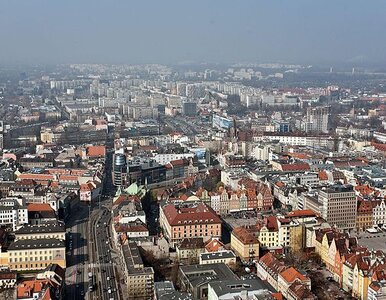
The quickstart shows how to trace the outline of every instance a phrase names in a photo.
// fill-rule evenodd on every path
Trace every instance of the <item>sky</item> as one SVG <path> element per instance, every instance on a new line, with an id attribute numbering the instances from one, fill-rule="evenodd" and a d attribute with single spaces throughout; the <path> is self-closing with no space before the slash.
<path id="1" fill-rule="evenodd" d="M 286 63 L 319 64 L 343 63 L 354 64 L 386 64 L 386 1 L 380 0 L 176 0 L 0 0 L 0 63 L 54 63 L 163 63 L 170 64 L 186 62 L 230 63 L 241 62 L 260 63 L 277 62 Z"/>

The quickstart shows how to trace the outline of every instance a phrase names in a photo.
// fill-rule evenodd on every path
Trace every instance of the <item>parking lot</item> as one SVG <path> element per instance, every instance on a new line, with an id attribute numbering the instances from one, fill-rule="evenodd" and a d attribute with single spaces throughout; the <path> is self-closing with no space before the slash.
<path id="1" fill-rule="evenodd" d="M 358 243 L 361 246 L 368 247 L 366 248 L 377 250 L 386 251 L 386 232 L 382 231 L 378 233 L 370 233 L 366 232 L 358 234 L 357 233 Z"/>
<path id="2" fill-rule="evenodd" d="M 223 218 L 223 219 L 232 229 L 240 226 L 249 225 L 255 225 L 258 218 L 261 218 L 261 214 L 257 213 L 254 211 L 242 211 L 244 212 L 239 212 L 231 213 Z"/>

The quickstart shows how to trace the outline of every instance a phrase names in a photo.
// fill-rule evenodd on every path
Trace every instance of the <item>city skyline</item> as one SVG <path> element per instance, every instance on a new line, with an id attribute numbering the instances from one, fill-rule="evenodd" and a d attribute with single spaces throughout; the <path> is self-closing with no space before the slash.
<path id="1" fill-rule="evenodd" d="M 325 1 L 318 3 L 301 0 L 296 2 L 282 1 L 273 3 L 268 1 L 241 1 L 236 4 L 229 1 L 196 1 L 192 3 L 145 1 L 134 3 L 120 1 L 112 2 L 76 1 L 56 2 L 38 0 L 29 2 L 3 1 L 0 5 L 0 38 L 2 42 L 2 49 L 0 53 L 0 63 L 164 63 L 197 62 L 220 63 L 247 62 L 272 62 L 314 64 L 385 65 L 386 55 L 382 50 L 386 44 L 381 38 L 386 21 L 381 15 L 386 8 L 386 4 L 380 1 Z"/>

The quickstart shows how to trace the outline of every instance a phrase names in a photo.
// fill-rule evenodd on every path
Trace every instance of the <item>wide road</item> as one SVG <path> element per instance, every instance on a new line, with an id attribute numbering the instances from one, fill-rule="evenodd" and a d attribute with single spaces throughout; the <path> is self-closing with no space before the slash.
<path id="1" fill-rule="evenodd" d="M 113 251 L 112 246 L 112 242 L 110 232 L 111 213 L 108 209 L 103 206 L 102 209 L 103 213 L 99 216 L 94 224 L 95 243 L 97 247 L 96 255 L 98 260 L 99 270 L 99 282 L 100 280 L 99 294 L 102 295 L 101 299 L 116 299 L 116 300 L 120 299 L 119 292 L 119 284 L 117 281 L 116 271 L 116 267 L 115 262 L 112 256 Z"/>
<path id="2" fill-rule="evenodd" d="M 79 204 L 72 213 L 69 219 L 66 223 L 66 230 L 67 234 L 66 238 L 67 250 L 66 286 L 66 298 L 71 299 L 84 299 L 88 288 L 87 275 L 87 262 L 89 258 L 87 243 L 88 222 L 89 208 L 87 204 Z"/>

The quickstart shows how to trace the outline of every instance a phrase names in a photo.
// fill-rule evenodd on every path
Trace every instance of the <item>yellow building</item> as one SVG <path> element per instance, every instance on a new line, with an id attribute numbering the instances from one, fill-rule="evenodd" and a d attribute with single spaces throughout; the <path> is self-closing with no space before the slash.
<path id="1" fill-rule="evenodd" d="M 320 255 L 322 262 L 324 262 L 327 266 L 331 261 L 329 255 L 330 245 L 332 240 L 336 234 L 339 234 L 334 229 L 328 228 L 326 229 L 321 229 L 316 231 L 315 245 L 315 252 Z"/>
<path id="2" fill-rule="evenodd" d="M 51 222 L 53 223 L 48 223 L 37 225 L 30 225 L 26 224 L 15 231 L 15 240 L 32 239 L 56 239 L 64 241 L 66 232 L 63 224 L 58 222 Z"/>
<path id="3" fill-rule="evenodd" d="M 242 260 L 247 261 L 254 260 L 259 258 L 259 241 L 257 237 L 258 233 L 254 227 L 241 226 L 236 228 L 232 231 L 231 238 L 231 248 Z"/>
<path id="4" fill-rule="evenodd" d="M 374 206 L 380 201 L 370 201 L 360 200 L 358 204 L 356 220 L 356 230 L 359 231 L 364 231 L 369 228 L 373 227 L 373 206 Z"/>
<path id="5" fill-rule="evenodd" d="M 354 266 L 353 273 L 352 296 L 358 299 L 365 300 L 367 300 L 368 290 L 369 285 L 371 282 L 369 276 L 370 278 L 369 271 L 368 273 L 370 265 L 362 258 L 360 258 L 358 262 Z"/>
<path id="6" fill-rule="evenodd" d="M 352 296 L 358 299 L 364 300 L 368 300 L 368 289 L 371 282 L 371 276 L 376 270 L 379 266 L 383 271 L 383 265 L 382 261 L 383 255 L 382 253 L 370 252 L 363 252 L 365 253 L 354 254 L 349 257 L 348 258 L 343 265 L 343 272 L 342 287 L 345 291 L 349 292 Z"/>
<path id="7" fill-rule="evenodd" d="M 279 236 L 278 231 L 271 231 L 265 226 L 260 229 L 259 238 L 258 238 L 260 243 L 262 247 L 269 248 L 271 248 L 280 247 L 279 242 Z"/>
<path id="8" fill-rule="evenodd" d="M 13 242 L 8 249 L 8 265 L 11 270 L 21 271 L 26 270 L 40 270 L 45 268 L 51 264 L 58 264 L 61 268 L 66 268 L 65 246 L 64 242 L 56 239 L 25 239 Z"/>
<path id="9" fill-rule="evenodd" d="M 303 249 L 305 244 L 305 226 L 302 224 L 298 226 L 289 227 L 289 239 L 290 237 L 289 245 L 292 251 L 294 252 L 299 251 Z"/>
<path id="10" fill-rule="evenodd" d="M 127 299 L 150 299 L 154 294 L 154 271 L 152 267 L 145 267 L 141 258 L 138 247 L 134 241 L 128 241 L 127 244 L 122 245 L 120 254 L 121 254 L 120 258 L 123 266 L 125 283 L 127 284 L 127 294 L 126 292 Z"/>

